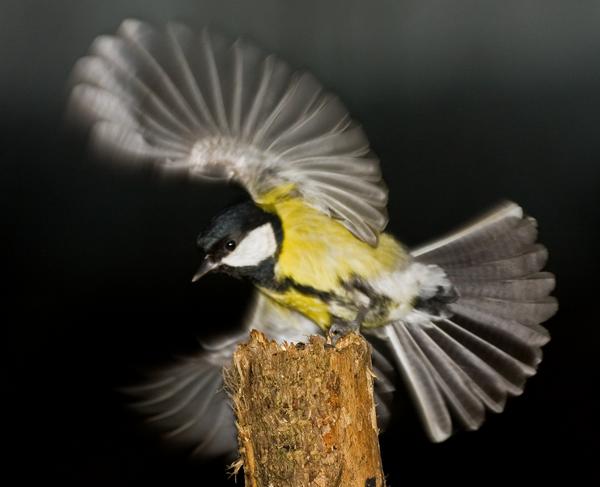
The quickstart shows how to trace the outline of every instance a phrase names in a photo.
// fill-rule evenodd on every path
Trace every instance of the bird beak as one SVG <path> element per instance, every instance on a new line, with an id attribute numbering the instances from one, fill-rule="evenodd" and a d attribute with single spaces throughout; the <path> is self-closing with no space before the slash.
<path id="1" fill-rule="evenodd" d="M 215 269 L 218 265 L 218 263 L 211 261 L 207 255 L 202 262 L 202 263 L 193 277 L 191 281 L 192 283 L 195 282 L 208 273 Z"/>

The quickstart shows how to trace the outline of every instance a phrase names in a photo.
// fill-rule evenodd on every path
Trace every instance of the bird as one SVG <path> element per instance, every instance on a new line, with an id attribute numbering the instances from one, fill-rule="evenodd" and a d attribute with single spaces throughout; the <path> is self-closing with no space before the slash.
<path id="1" fill-rule="evenodd" d="M 315 334 L 334 336 L 358 330 L 372 343 L 379 421 L 384 425 L 392 413 L 389 397 L 396 393 L 395 376 L 401 377 L 429 439 L 440 443 L 460 429 L 478 430 L 488 412 L 501 413 L 508 397 L 522 394 L 526 380 L 536 372 L 550 334 L 542 324 L 557 312 L 553 274 L 544 270 L 549 252 L 537 240 L 537 222 L 516 203 L 506 201 L 445 236 L 415 248 L 408 248 L 386 231 L 388 191 L 379 162 L 363 129 L 350 115 L 343 103 L 307 71 L 292 69 L 287 63 L 243 38 L 235 40 L 206 27 L 197 33 L 181 23 L 169 23 L 161 30 L 139 20 L 126 19 L 114 35 L 100 35 L 72 70 L 68 110 L 89 132 L 90 144 L 108 158 L 121 164 L 146 165 L 188 175 L 193 182 L 230 182 L 243 186 L 250 198 L 217 214 L 194 242 L 203 256 L 193 282 L 215 271 L 251 281 L 255 289 L 254 301 L 239 331 L 202 344 L 198 353 L 157 370 L 148 381 L 129 389 L 137 399 L 136 407 L 172 441 L 201 456 L 224 455 L 236 450 L 234 417 L 223 389 L 222 368 L 228 364 L 237 345 L 247 340 L 253 328 L 280 342 L 300 342 Z"/>

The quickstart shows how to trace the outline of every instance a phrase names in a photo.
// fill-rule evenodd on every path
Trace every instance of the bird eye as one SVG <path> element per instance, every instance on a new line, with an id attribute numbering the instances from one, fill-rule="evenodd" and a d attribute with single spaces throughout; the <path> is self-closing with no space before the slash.
<path id="1" fill-rule="evenodd" d="M 227 250 L 232 251 L 236 248 L 236 243 L 234 240 L 230 240 L 226 242 L 225 246 Z"/>

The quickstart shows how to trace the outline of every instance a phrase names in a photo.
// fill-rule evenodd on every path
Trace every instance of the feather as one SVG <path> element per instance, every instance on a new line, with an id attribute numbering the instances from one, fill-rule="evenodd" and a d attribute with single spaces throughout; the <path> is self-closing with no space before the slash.
<path id="1" fill-rule="evenodd" d="M 449 277 L 457 281 L 499 280 L 523 277 L 541 270 L 547 261 L 548 255 L 547 250 L 541 245 L 535 245 L 523 254 L 501 260 L 461 267 L 456 267 L 448 266 L 444 267 Z"/>
<path id="2" fill-rule="evenodd" d="M 202 452 L 202 456 L 215 456 L 234 453 L 237 444 L 232 412 L 229 406 L 227 397 L 222 389 L 221 367 L 213 365 L 204 353 L 191 360 L 180 361 L 167 367 L 155 375 L 168 378 L 164 379 L 152 378 L 149 382 L 141 386 L 125 388 L 124 392 L 131 396 L 144 398 L 132 404 L 134 409 L 148 418 L 148 423 L 164 433 L 164 437 L 177 446 L 187 448 L 195 448 L 198 443 L 210 435 L 218 435 L 218 439 L 206 443 Z"/>
<path id="3" fill-rule="evenodd" d="M 547 250 L 537 243 L 537 225 L 534 219 L 526 216 L 518 205 L 508 202 L 446 237 L 411 251 L 417 262 L 441 267 L 457 290 L 459 299 L 447 306 L 448 315 L 432 315 L 416 309 L 405 320 L 392 323 L 384 328 L 390 349 L 412 395 L 427 431 L 433 441 L 444 441 L 458 425 L 469 430 L 478 429 L 484 420 L 486 408 L 497 413 L 503 410 L 508 396 L 522 394 L 527 378 L 535 374 L 542 357 L 541 347 L 551 338 L 548 332 L 541 324 L 557 312 L 557 300 L 549 295 L 554 286 L 554 277 L 549 272 L 540 272 L 547 259 Z"/>
<path id="4" fill-rule="evenodd" d="M 374 246 L 387 221 L 385 212 L 387 193 L 383 188 L 379 163 L 370 150 L 367 138 L 360 126 L 352 121 L 347 110 L 337 97 L 324 91 L 318 81 L 308 73 L 294 73 L 286 63 L 244 41 L 231 42 L 224 37 L 205 29 L 198 36 L 182 24 L 168 24 L 164 32 L 157 31 L 147 24 L 136 20 L 125 20 L 114 36 L 101 36 L 94 41 L 87 56 L 77 63 L 72 75 L 73 90 L 70 99 L 70 110 L 95 133 L 95 147 L 118 159 L 146 160 L 166 168 L 178 167 L 202 179 L 234 180 L 243 185 L 256 201 L 279 185 L 291 182 L 299 194 L 311 200 L 318 209 L 339 219 L 357 236 Z"/>
<path id="5" fill-rule="evenodd" d="M 381 176 L 378 166 L 378 162 L 375 158 L 370 160 L 366 159 L 360 162 L 348 157 L 308 157 L 310 158 L 298 159 L 292 161 L 286 171 L 290 176 L 297 179 L 299 177 L 290 175 L 295 169 L 295 165 L 301 166 L 300 171 L 309 174 L 314 172 L 320 175 L 326 174 L 330 175 L 335 172 L 351 174 L 360 178 L 361 180 L 371 182 L 377 182 L 381 181 Z"/>
<path id="6" fill-rule="evenodd" d="M 555 280 L 552 274 L 545 272 L 539 272 L 520 278 L 499 280 L 495 281 L 456 281 L 455 285 L 461 296 L 465 296 L 477 298 L 483 297 L 500 299 L 506 301 L 512 301 L 517 302 L 521 300 L 529 302 L 534 302 L 538 300 L 543 299 L 551 293 L 555 285 Z"/>
<path id="7" fill-rule="evenodd" d="M 465 253 L 463 249 L 471 250 L 478 247 L 482 247 L 494 241 L 497 236 L 505 234 L 507 230 L 513 227 L 523 215 L 522 209 L 513 202 L 505 202 L 487 213 L 458 229 L 446 236 L 417 248 L 411 250 L 412 255 L 422 261 L 434 260 L 442 264 L 448 256 L 452 260 L 456 254 L 461 255 Z"/>
<path id="8" fill-rule="evenodd" d="M 430 368 L 422 352 L 416 345 L 404 326 L 386 325 L 386 331 L 389 344 L 392 349 L 400 371 L 410 392 L 429 435 L 433 441 L 443 441 L 452 433 L 452 425 L 449 412 Z"/>
<path id="9" fill-rule="evenodd" d="M 174 64 L 179 82 L 179 86 L 181 91 L 189 102 L 192 108 L 201 122 L 200 126 L 205 127 L 206 133 L 213 135 L 217 135 L 219 131 L 215 120 L 199 87 L 191 62 L 192 57 L 191 54 L 195 50 L 193 33 L 186 27 L 179 24 L 172 23 L 167 25 L 167 35 L 172 48 Z"/>
<path id="10" fill-rule="evenodd" d="M 545 297 L 536 301 L 508 301 L 492 298 L 477 298 L 463 297 L 456 305 L 451 305 L 451 309 L 457 313 L 464 312 L 470 310 L 488 314 L 498 318 L 517 321 L 520 323 L 534 327 L 539 323 L 544 322 L 556 313 L 557 309 L 557 302 L 555 298 L 551 297 Z"/>

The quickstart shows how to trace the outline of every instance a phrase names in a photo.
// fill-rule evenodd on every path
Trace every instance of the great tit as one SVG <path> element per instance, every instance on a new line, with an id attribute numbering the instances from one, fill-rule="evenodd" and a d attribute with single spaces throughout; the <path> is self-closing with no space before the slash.
<path id="1" fill-rule="evenodd" d="M 219 214 L 196 240 L 204 258 L 193 280 L 217 271 L 251 280 L 257 288 L 254 305 L 240 334 L 204 346 L 198 355 L 166 368 L 151 381 L 132 391 L 142 397 L 138 405 L 175 440 L 204 455 L 217 455 L 236 449 L 233 415 L 222 390 L 221 368 L 253 327 L 278 340 L 301 341 L 311 334 L 359 328 L 375 345 L 373 355 L 380 399 L 394 389 L 388 374 L 393 368 L 401 374 L 431 441 L 445 441 L 457 427 L 475 431 L 483 423 L 486 411 L 501 412 L 508 396 L 522 394 L 526 379 L 535 373 L 542 356 L 541 347 L 550 339 L 548 331 L 540 325 L 557 311 L 553 275 L 543 271 L 548 251 L 537 242 L 537 223 L 515 203 L 506 202 L 453 234 L 411 250 L 385 232 L 387 193 L 378 162 L 364 133 L 337 97 L 326 91 L 309 72 L 293 72 L 286 63 L 243 40 L 233 42 L 205 29 L 198 36 L 181 24 L 169 24 L 161 33 L 142 21 L 125 20 L 115 35 L 96 38 L 87 56 L 76 63 L 69 106 L 91 129 L 93 143 L 116 160 L 148 161 L 166 170 L 182 170 L 199 181 L 207 179 L 238 182 L 252 198 Z M 382 422 L 389 416 L 389 402 L 381 399 L 378 406 Z"/>

